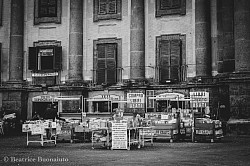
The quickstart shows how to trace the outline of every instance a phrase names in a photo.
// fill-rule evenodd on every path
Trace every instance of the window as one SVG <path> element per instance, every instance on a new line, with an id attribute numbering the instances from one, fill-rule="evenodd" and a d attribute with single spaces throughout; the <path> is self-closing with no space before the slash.
<path id="1" fill-rule="evenodd" d="M 61 23 L 61 0 L 35 0 L 35 11 L 34 24 L 47 23 Z"/>
<path id="2" fill-rule="evenodd" d="M 46 17 L 56 17 L 57 15 L 57 4 L 56 0 L 39 0 L 38 16 L 39 18 Z"/>
<path id="3" fill-rule="evenodd" d="M 157 37 L 157 59 L 156 57 L 157 63 L 156 61 L 157 67 L 157 74 L 159 82 L 163 83 L 170 82 L 176 82 L 185 81 L 186 77 L 185 53 L 185 36 L 177 35 L 168 35 L 170 36 L 165 36 Z"/>
<path id="4" fill-rule="evenodd" d="M 58 46 L 47 46 L 43 47 L 29 47 L 29 70 L 36 71 L 56 71 L 61 70 L 61 65 L 62 51 L 62 47 Z"/>
<path id="5" fill-rule="evenodd" d="M 3 7 L 3 0 L 0 0 L 0 26 L 2 26 L 2 21 Z"/>
<path id="6" fill-rule="evenodd" d="M 94 21 L 104 20 L 113 19 L 121 19 L 121 0 L 94 0 Z"/>
<path id="7" fill-rule="evenodd" d="M 100 40 L 94 41 L 95 52 L 94 59 L 94 69 L 95 81 L 98 85 L 105 84 L 113 84 L 117 83 L 120 79 L 121 75 L 121 40 L 117 39 L 102 39 L 104 40 Z"/>
<path id="8" fill-rule="evenodd" d="M 108 83 L 106 84 L 111 84 L 116 83 L 116 66 L 117 68 L 116 62 L 117 50 L 116 52 L 117 44 L 98 44 L 97 47 L 98 54 L 97 57 L 97 69 L 96 73 L 97 79 L 97 84 Z"/>
<path id="9" fill-rule="evenodd" d="M 185 15 L 186 13 L 186 0 L 156 0 L 156 17 L 160 17 L 166 15 L 171 15 L 176 14 Z"/>

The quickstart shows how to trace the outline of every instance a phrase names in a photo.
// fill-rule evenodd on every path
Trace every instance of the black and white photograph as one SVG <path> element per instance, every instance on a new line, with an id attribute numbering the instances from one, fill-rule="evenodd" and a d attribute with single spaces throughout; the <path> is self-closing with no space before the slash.
<path id="1" fill-rule="evenodd" d="M 250 0 L 244 0 L 0 0 L 0 162 L 0 166 L 133 166 L 250 166 Z"/>

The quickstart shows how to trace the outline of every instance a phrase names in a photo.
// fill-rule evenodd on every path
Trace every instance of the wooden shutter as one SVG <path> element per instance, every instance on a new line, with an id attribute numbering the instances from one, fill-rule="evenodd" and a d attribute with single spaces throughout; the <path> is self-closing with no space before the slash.
<path id="1" fill-rule="evenodd" d="M 174 8 L 180 8 L 181 5 L 180 0 L 172 0 L 172 2 L 171 7 Z"/>
<path id="2" fill-rule="evenodd" d="M 29 70 L 34 70 L 32 71 L 37 70 L 37 62 L 38 64 L 37 60 L 38 54 L 37 56 L 38 51 L 37 53 L 37 48 L 35 47 L 29 47 L 29 56 L 28 60 L 29 58 L 28 67 Z"/>
<path id="3" fill-rule="evenodd" d="M 160 0 L 160 8 L 162 9 L 166 9 L 171 7 L 171 0 Z"/>
<path id="4" fill-rule="evenodd" d="M 111 83 L 111 84 L 116 82 L 116 44 L 108 44 L 106 48 L 106 59 L 107 75 L 107 83 Z"/>
<path id="5" fill-rule="evenodd" d="M 113 14 L 116 13 L 116 6 L 117 8 L 116 4 L 116 0 L 109 0 L 108 3 L 108 12 L 109 14 Z"/>
<path id="6" fill-rule="evenodd" d="M 97 47 L 97 58 L 105 58 L 105 45 L 103 44 L 98 44 Z"/>
<path id="7" fill-rule="evenodd" d="M 106 82 L 105 79 L 106 75 L 105 77 L 106 66 L 105 68 L 106 65 L 105 64 L 105 59 L 98 59 L 97 62 L 97 69 L 96 73 L 97 77 L 97 84 L 99 84 L 99 85 Z"/>
<path id="8" fill-rule="evenodd" d="M 162 40 L 160 43 L 160 80 L 161 82 L 165 82 L 165 81 L 170 79 L 170 41 L 166 40 Z"/>
<path id="9" fill-rule="evenodd" d="M 182 15 L 186 15 L 186 0 L 180 0 L 180 14 Z"/>
<path id="10" fill-rule="evenodd" d="M 180 77 L 180 69 L 181 65 L 180 67 L 181 62 L 180 59 L 181 59 L 180 54 L 181 53 L 180 46 L 180 40 L 178 39 L 174 39 L 176 40 L 171 40 L 171 52 L 170 50 L 171 54 L 170 57 L 171 57 L 170 61 L 171 65 L 170 71 L 171 75 L 170 76 L 171 80 L 179 81 Z"/>
<path id="11" fill-rule="evenodd" d="M 54 70 L 57 70 L 58 71 L 62 69 L 62 47 L 60 46 L 55 46 L 54 49 L 54 67 L 53 65 Z"/>
<path id="12" fill-rule="evenodd" d="M 96 74 L 97 84 L 101 84 L 106 82 L 105 79 L 106 76 L 105 75 L 106 66 L 105 53 L 105 45 L 103 44 L 98 44 L 97 47 L 97 65 Z"/>
<path id="13" fill-rule="evenodd" d="M 98 10 L 98 14 L 107 14 L 107 1 L 105 0 L 99 0 L 99 3 L 98 8 L 99 6 Z"/>

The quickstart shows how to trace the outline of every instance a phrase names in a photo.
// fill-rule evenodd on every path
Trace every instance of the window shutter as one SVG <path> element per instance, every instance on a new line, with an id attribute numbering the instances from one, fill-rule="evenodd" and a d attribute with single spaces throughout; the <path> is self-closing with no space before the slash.
<path id="1" fill-rule="evenodd" d="M 99 5 L 98 14 L 107 14 L 107 5 L 106 2 L 107 4 L 106 0 L 99 0 Z"/>
<path id="2" fill-rule="evenodd" d="M 105 72 L 106 68 L 105 59 L 98 59 L 97 62 L 97 72 L 96 70 L 97 77 L 96 75 L 97 79 L 97 84 L 99 84 L 99 85 L 106 82 L 105 79 Z"/>
<path id="3" fill-rule="evenodd" d="M 181 1 L 180 8 L 180 14 L 182 15 L 186 15 L 186 0 L 179 0 Z"/>
<path id="4" fill-rule="evenodd" d="M 180 1 L 181 0 L 172 0 L 172 6 L 170 7 L 175 8 L 179 8 L 181 6 Z"/>
<path id="5" fill-rule="evenodd" d="M 116 82 L 116 64 L 115 59 L 111 59 L 107 60 L 107 83 L 111 83 L 111 84 Z"/>
<path id="6" fill-rule="evenodd" d="M 166 40 L 162 40 L 160 44 L 160 80 L 161 82 L 165 82 L 165 81 L 170 79 L 170 41 Z"/>
<path id="7" fill-rule="evenodd" d="M 37 70 L 37 55 L 38 57 L 37 52 L 37 48 L 35 47 L 29 47 L 29 58 L 28 69 L 31 70 Z"/>
<path id="8" fill-rule="evenodd" d="M 109 0 L 108 3 L 108 12 L 109 14 L 113 14 L 116 13 L 116 0 Z"/>
<path id="9" fill-rule="evenodd" d="M 61 46 L 57 46 L 55 47 L 54 48 L 54 70 L 61 70 L 62 68 L 62 47 Z"/>
<path id="10" fill-rule="evenodd" d="M 179 81 L 180 75 L 179 76 L 180 72 L 180 65 L 181 65 L 180 61 L 181 57 L 180 58 L 181 53 L 180 48 L 180 40 L 178 39 L 176 40 L 171 40 L 171 68 L 170 70 L 171 74 L 171 79 L 177 81 Z"/>
<path id="11" fill-rule="evenodd" d="M 97 48 L 98 54 L 97 52 L 98 56 L 96 57 L 101 58 L 105 58 L 105 45 L 101 44 L 99 44 L 98 46 L 97 44 Z"/>
<path id="12" fill-rule="evenodd" d="M 166 9 L 171 7 L 171 0 L 160 0 L 160 8 L 162 9 Z"/>
<path id="13" fill-rule="evenodd" d="M 111 84 L 116 82 L 116 46 L 117 48 L 116 44 L 108 44 L 107 46 L 106 59 L 107 75 L 107 83 L 111 83 Z"/>

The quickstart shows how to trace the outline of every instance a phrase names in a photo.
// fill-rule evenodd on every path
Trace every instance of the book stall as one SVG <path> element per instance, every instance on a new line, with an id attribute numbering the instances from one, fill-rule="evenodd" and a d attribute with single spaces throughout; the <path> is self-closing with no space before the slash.
<path id="1" fill-rule="evenodd" d="M 82 124 L 83 110 L 83 96 L 81 95 L 75 95 L 73 96 L 59 96 L 55 97 L 55 100 L 57 100 L 59 104 L 58 111 L 58 116 L 63 119 L 65 119 L 65 121 L 61 122 L 61 131 L 58 135 L 57 139 L 64 142 L 65 141 L 70 141 L 71 143 L 82 139 L 83 141 L 85 134 L 83 131 L 83 125 L 80 125 L 81 122 Z M 76 103 L 75 108 L 67 108 L 65 109 L 73 109 L 73 112 L 70 110 L 70 112 L 63 112 L 65 111 L 63 107 L 64 103 L 67 105 L 69 103 Z"/>
<path id="2" fill-rule="evenodd" d="M 147 136 L 152 135 L 154 139 L 163 139 L 168 140 L 171 142 L 181 140 L 183 140 L 195 142 L 199 140 L 209 140 L 213 143 L 215 139 L 220 139 L 223 137 L 222 126 L 222 121 L 218 120 L 211 119 L 208 115 L 210 113 L 209 108 L 207 103 L 209 99 L 207 92 L 191 93 L 190 97 L 186 97 L 182 94 L 176 93 L 166 93 L 153 97 L 148 97 L 151 99 L 155 99 L 158 105 L 165 105 L 161 108 L 157 108 L 159 112 L 151 112 L 145 113 L 145 118 L 151 120 L 153 132 Z"/>
<path id="3" fill-rule="evenodd" d="M 42 147 L 46 143 L 52 143 L 56 145 L 57 135 L 60 131 L 61 127 L 60 127 L 59 123 L 51 121 L 52 120 L 35 120 L 33 121 L 26 121 L 22 126 L 22 132 L 26 132 L 27 134 L 27 145 L 28 147 L 29 143 L 40 143 Z"/>
<path id="4" fill-rule="evenodd" d="M 107 119 L 93 119 L 89 121 L 89 128 L 92 133 L 92 149 L 94 149 L 98 145 L 105 148 L 113 150 L 118 149 L 124 149 L 129 150 L 133 147 L 140 148 L 145 146 L 145 142 L 149 142 L 149 139 L 146 139 L 143 134 L 145 130 L 151 130 L 151 127 L 148 127 L 140 125 L 141 124 L 139 114 L 135 117 L 126 117 L 120 116 L 120 113 L 117 114 L 113 114 L 115 115 L 111 118 Z M 150 138 L 151 145 L 153 145 L 153 137 Z M 99 144 L 97 143 L 101 143 L 101 145 Z"/>
<path id="5" fill-rule="evenodd" d="M 159 104 L 157 105 L 161 107 L 156 109 L 159 112 L 153 112 L 147 113 L 145 114 L 145 118 L 151 119 L 154 132 L 153 134 L 154 139 L 163 139 L 168 140 L 171 142 L 178 141 L 176 140 L 184 139 L 191 134 L 190 137 L 192 134 L 192 119 L 187 119 L 187 113 L 191 113 L 188 109 L 184 109 L 184 107 L 189 100 L 189 99 L 184 98 L 184 94 L 174 93 L 164 93 L 153 97 L 149 97 L 150 99 L 154 99 Z M 190 117 L 192 118 L 192 114 Z"/>

